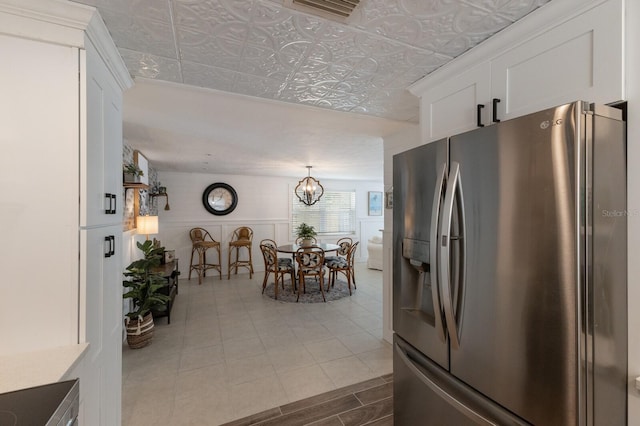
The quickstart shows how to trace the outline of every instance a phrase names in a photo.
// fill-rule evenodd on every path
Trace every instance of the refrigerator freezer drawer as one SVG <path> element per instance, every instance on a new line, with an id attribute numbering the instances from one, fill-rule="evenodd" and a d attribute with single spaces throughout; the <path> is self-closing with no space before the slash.
<path id="1" fill-rule="evenodd" d="M 465 426 L 488 425 L 502 426 L 510 425 L 524 426 L 531 425 L 506 410 L 451 376 L 396 335 L 394 339 L 394 426 L 413 426 L 421 424 L 444 426 Z"/>

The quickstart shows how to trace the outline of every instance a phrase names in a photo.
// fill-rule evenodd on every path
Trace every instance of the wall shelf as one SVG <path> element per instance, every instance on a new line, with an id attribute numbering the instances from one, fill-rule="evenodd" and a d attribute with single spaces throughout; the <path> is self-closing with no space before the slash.
<path id="1" fill-rule="evenodd" d="M 149 189 L 149 185 L 139 182 L 123 182 L 123 187 L 126 188 Z"/>
<path id="2" fill-rule="evenodd" d="M 164 208 L 164 210 L 170 210 L 169 202 L 169 198 L 167 193 L 149 193 L 149 197 L 151 198 L 162 197 L 166 197 L 166 204 Z"/>

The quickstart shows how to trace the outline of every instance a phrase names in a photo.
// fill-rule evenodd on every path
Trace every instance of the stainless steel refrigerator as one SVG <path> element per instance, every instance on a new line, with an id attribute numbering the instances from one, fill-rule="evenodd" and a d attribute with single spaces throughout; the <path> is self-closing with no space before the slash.
<path id="1" fill-rule="evenodd" d="M 393 238 L 394 420 L 396 426 L 531 425 L 626 425 L 627 328 L 626 275 L 626 159 L 625 124 L 618 109 L 575 102 L 430 143 L 393 156 Z"/>

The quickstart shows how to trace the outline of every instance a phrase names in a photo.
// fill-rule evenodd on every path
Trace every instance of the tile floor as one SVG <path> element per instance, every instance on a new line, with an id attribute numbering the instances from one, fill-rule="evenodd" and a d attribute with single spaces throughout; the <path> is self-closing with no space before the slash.
<path id="1" fill-rule="evenodd" d="M 189 271 L 183 267 L 179 293 L 176 298 L 169 326 L 165 318 L 158 318 L 152 345 L 134 351 L 123 345 L 123 393 L 122 420 L 123 426 L 164 425 L 218 425 L 319 394 L 392 373 L 392 346 L 382 339 L 382 272 L 367 269 L 365 263 L 357 263 L 356 268 L 357 289 L 353 296 L 327 303 L 300 304 L 275 301 L 261 294 L 262 273 L 254 274 L 253 280 L 246 274 L 234 276 L 230 280 L 207 277 L 199 287 L 196 279 L 186 280 Z"/>

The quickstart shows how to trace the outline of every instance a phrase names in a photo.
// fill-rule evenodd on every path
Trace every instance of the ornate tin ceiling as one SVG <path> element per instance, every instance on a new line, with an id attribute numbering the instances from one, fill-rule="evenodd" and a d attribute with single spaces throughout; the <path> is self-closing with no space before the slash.
<path id="1" fill-rule="evenodd" d="M 133 76 L 169 81 L 246 95 L 400 120 L 417 121 L 419 103 L 405 88 L 409 85 L 550 0 L 362 0 L 345 24 L 290 9 L 282 4 L 288 0 L 80 0 L 79 2 L 97 7 Z"/>

